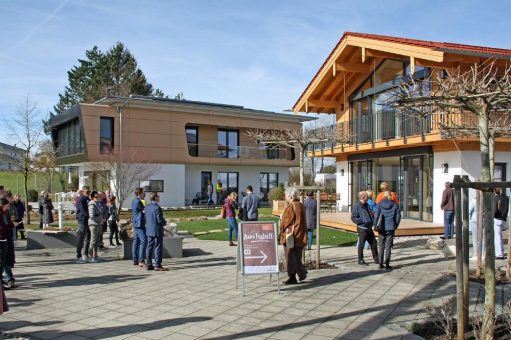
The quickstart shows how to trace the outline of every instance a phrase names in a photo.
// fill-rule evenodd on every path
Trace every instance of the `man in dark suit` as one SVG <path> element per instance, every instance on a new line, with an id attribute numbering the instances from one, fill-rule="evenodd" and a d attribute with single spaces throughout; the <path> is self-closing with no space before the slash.
<path id="1" fill-rule="evenodd" d="M 146 236 L 145 225 L 146 221 L 145 217 L 144 206 L 141 200 L 144 196 L 144 192 L 142 188 L 135 188 L 135 197 L 132 203 L 132 220 L 134 228 L 134 236 L 132 252 L 133 256 L 133 264 L 142 267 L 146 267 L 145 261 L 146 247 L 147 241 Z"/>
<path id="2" fill-rule="evenodd" d="M 155 192 L 150 193 L 150 199 L 151 203 L 146 206 L 146 235 L 148 239 L 148 243 L 146 256 L 147 260 L 147 270 L 163 271 L 167 270 L 162 265 L 162 245 L 164 232 L 163 228 L 166 224 L 161 207 L 159 205 L 159 195 Z M 155 266 L 152 265 L 152 261 L 151 258 L 154 253 Z"/>

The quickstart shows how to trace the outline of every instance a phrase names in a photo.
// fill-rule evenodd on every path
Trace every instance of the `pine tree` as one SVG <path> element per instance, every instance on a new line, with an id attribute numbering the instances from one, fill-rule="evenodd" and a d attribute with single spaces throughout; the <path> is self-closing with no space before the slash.
<path id="1" fill-rule="evenodd" d="M 78 59 L 78 65 L 76 65 L 68 72 L 68 85 L 65 87 L 64 92 L 59 94 L 59 99 L 57 103 L 53 108 L 53 112 L 49 113 L 50 118 L 63 112 L 78 103 L 92 103 L 107 96 L 128 96 L 131 94 L 148 96 L 153 95 L 159 97 L 166 98 L 165 94 L 159 89 L 153 89 L 152 84 L 148 82 L 143 72 L 139 67 L 135 58 L 122 42 L 118 42 L 104 54 L 96 45 L 90 50 L 85 51 L 85 59 Z M 43 121 L 46 133 L 49 134 L 49 120 Z"/>

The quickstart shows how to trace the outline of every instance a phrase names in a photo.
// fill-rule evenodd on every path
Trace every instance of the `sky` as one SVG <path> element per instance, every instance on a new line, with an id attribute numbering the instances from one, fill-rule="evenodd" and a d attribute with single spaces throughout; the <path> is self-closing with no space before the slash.
<path id="1" fill-rule="evenodd" d="M 90 0 L 40 0 L 28 1 L 0 0 L 0 117 L 3 122 L 14 117 L 22 99 L 28 95 L 35 102 L 42 117 L 46 117 L 58 100 L 58 94 L 63 93 L 67 82 L 67 73 L 95 44 L 104 52 L 119 41 L 124 43 L 136 58 L 148 81 L 171 97 L 182 91 L 185 99 L 240 105 L 251 108 L 280 112 L 291 108 L 345 31 L 379 34 L 410 38 L 498 47 L 511 49 L 511 24 L 508 1 L 433 1 L 359 0 L 355 1 L 293 0 L 184 0 L 180 1 Z M 0 122 L 0 141 L 9 142 L 9 131 Z"/>

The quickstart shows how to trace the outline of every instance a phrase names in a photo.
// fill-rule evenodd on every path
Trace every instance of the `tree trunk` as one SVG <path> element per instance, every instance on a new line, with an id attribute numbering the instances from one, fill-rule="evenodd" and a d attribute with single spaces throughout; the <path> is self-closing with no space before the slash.
<path id="1" fill-rule="evenodd" d="M 28 173 L 25 173 L 23 174 L 24 178 L 24 186 L 25 202 L 26 216 L 26 220 L 27 228 L 30 223 L 30 214 L 29 207 L 28 188 Z"/>
<path id="2" fill-rule="evenodd" d="M 455 227 L 456 263 L 456 295 L 457 305 L 456 309 L 457 313 L 457 340 L 463 340 L 466 328 L 467 321 L 464 318 L 465 315 L 464 310 L 464 283 L 463 256 L 462 233 L 462 222 L 461 191 L 459 187 L 454 189 L 455 213 Z M 459 175 L 456 175 L 454 179 L 454 184 L 459 183 L 460 179 Z"/>
<path id="3" fill-rule="evenodd" d="M 477 254 L 474 254 L 477 256 L 476 269 L 476 274 L 477 278 L 481 278 L 482 256 L 483 235 L 484 233 L 483 229 L 482 216 L 482 207 L 483 197 L 480 190 L 477 190 L 476 197 L 477 221 Z"/>
<path id="4" fill-rule="evenodd" d="M 482 330 L 482 338 L 489 339 L 493 337 L 493 331 L 495 319 L 495 259 L 494 240 L 493 217 L 493 193 L 490 191 L 483 191 L 483 205 L 481 211 L 483 215 L 483 228 L 485 232 L 485 295 L 484 312 Z M 490 182 L 492 177 L 491 172 L 490 159 L 491 161 L 490 152 L 493 147 L 490 147 L 491 139 L 489 132 L 489 119 L 487 115 L 479 114 L 479 124 L 480 146 L 481 152 L 481 182 Z"/>
<path id="5" fill-rule="evenodd" d="M 464 328 L 466 330 L 468 329 L 469 319 L 469 274 L 470 276 L 469 267 L 469 192 L 468 188 L 462 188 L 462 213 L 463 217 L 462 230 L 463 261 L 463 319 L 465 323 Z M 462 176 L 467 180 L 468 180 L 468 176 Z"/>
<path id="6" fill-rule="evenodd" d="M 300 167 L 299 171 L 300 177 L 300 186 L 304 186 L 304 152 L 303 148 L 300 148 L 299 152 L 300 156 Z"/>
<path id="7" fill-rule="evenodd" d="M 511 226 L 508 226 L 508 244 L 507 251 L 508 255 L 507 264 L 507 275 L 508 279 L 511 279 Z M 509 202 L 509 210 L 511 210 L 511 199 Z M 511 221 L 507 223 L 511 224 Z"/>

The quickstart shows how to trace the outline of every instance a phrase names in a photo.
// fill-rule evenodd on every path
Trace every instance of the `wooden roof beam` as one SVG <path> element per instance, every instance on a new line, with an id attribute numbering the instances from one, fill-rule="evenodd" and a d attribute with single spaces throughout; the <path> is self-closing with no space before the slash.
<path id="1" fill-rule="evenodd" d="M 381 51 L 368 49 L 365 49 L 366 52 L 365 52 L 367 56 L 375 58 L 397 58 L 399 59 L 403 57 L 402 55 L 395 54 Z"/>
<path id="2" fill-rule="evenodd" d="M 362 73 L 366 72 L 370 72 L 371 68 L 371 65 L 367 64 L 346 63 L 342 63 L 338 62 L 334 64 L 336 64 L 336 69 L 341 71 L 348 72 Z"/>
<path id="3" fill-rule="evenodd" d="M 415 59 L 415 64 L 418 66 L 433 68 L 438 69 L 444 69 L 455 68 L 459 66 L 459 62 L 449 62 L 437 63 L 426 60 L 420 59 Z"/>
<path id="4" fill-rule="evenodd" d="M 313 107 L 318 108 L 325 108 L 334 109 L 340 106 L 340 105 L 341 104 L 334 100 L 314 100 L 310 99 L 309 101 L 308 99 L 308 104 Z"/>

